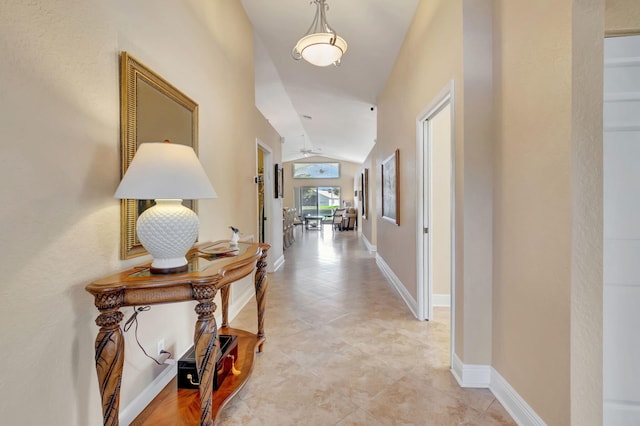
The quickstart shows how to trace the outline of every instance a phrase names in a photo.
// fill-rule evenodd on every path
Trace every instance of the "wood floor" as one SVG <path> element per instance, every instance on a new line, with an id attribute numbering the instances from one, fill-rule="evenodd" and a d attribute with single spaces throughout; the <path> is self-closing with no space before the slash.
<path id="1" fill-rule="evenodd" d="M 296 230 L 296 241 L 285 253 L 286 263 L 280 270 L 269 275 L 266 322 L 267 342 L 262 353 L 258 355 L 251 378 L 243 389 L 219 416 L 219 425 L 265 426 L 304 425 L 511 425 L 515 424 L 491 392 L 485 389 L 461 389 L 449 371 L 449 308 L 437 308 L 434 321 L 418 322 L 377 267 L 374 254 L 369 254 L 355 231 L 333 232 L 326 226 L 324 232 Z M 256 327 L 255 306 L 252 301 L 231 324 L 235 327 L 252 330 Z"/>

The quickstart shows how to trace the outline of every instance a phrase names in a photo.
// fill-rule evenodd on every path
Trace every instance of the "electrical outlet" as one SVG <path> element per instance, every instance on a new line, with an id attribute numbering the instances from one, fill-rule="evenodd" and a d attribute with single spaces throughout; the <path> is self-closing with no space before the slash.
<path id="1" fill-rule="evenodd" d="M 157 357 L 160 357 L 162 352 L 165 348 L 165 343 L 164 339 L 161 339 L 157 341 L 157 353 L 156 351 Z"/>

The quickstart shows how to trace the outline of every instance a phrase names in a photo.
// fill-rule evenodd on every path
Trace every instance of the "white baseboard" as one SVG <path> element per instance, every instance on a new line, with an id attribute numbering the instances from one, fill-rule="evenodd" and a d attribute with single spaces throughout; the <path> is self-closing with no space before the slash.
<path id="1" fill-rule="evenodd" d="M 409 293 L 405 287 L 389 266 L 380 255 L 376 253 L 376 263 L 387 279 L 392 285 L 405 302 L 415 317 L 418 318 L 417 302 Z"/>
<path id="2" fill-rule="evenodd" d="M 488 388 L 511 416 L 516 423 L 521 426 L 546 426 L 546 424 L 505 379 L 492 367 L 488 365 L 466 365 L 462 363 L 457 354 L 453 354 L 453 363 L 451 371 L 461 387 L 470 388 Z"/>
<path id="3" fill-rule="evenodd" d="M 177 364 L 172 365 L 167 365 L 165 369 L 130 403 L 127 406 L 120 410 L 119 417 L 119 423 L 123 425 L 129 425 L 162 390 L 177 374 Z"/>
<path id="4" fill-rule="evenodd" d="M 364 235 L 365 234 L 361 234 L 361 237 L 367 248 L 370 253 L 377 252 L 377 246 L 371 244 L 368 240 Z"/>
<path id="5" fill-rule="evenodd" d="M 490 389 L 506 410 L 516 422 L 518 425 L 527 426 L 546 426 L 546 424 L 516 391 L 494 368 L 491 368 L 491 384 Z"/>
<path id="6" fill-rule="evenodd" d="M 451 307 L 451 295 L 449 294 L 432 294 L 432 306 L 437 307 Z"/>
<path id="7" fill-rule="evenodd" d="M 123 425 L 129 425 L 165 387 L 177 374 L 177 363 L 173 365 L 169 365 L 132 401 L 125 407 L 120 410 L 119 419 L 119 423 Z M 235 318 L 245 305 L 255 297 L 255 289 L 252 284 L 241 294 L 230 303 L 229 308 L 229 320 L 230 322 Z M 216 320 L 219 325 L 221 322 L 221 310 L 216 312 Z M 176 359 L 180 359 L 190 348 L 187 348 L 184 353 L 180 354 Z"/>
<path id="8" fill-rule="evenodd" d="M 461 387 L 470 388 L 489 388 L 491 380 L 491 366 L 485 365 L 466 365 L 462 363 L 458 356 L 454 353 L 453 358 L 452 373 Z"/>
<path id="9" fill-rule="evenodd" d="M 285 261 L 285 259 L 284 255 L 281 255 L 279 258 L 274 261 L 273 271 L 268 271 L 270 272 L 274 272 L 284 265 Z"/>

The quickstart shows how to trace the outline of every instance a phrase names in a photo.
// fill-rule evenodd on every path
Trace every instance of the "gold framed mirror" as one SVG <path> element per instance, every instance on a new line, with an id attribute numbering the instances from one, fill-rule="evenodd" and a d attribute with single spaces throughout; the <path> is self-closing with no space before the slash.
<path id="1" fill-rule="evenodd" d="M 190 146 L 198 153 L 198 105 L 163 78 L 126 52 L 122 52 L 120 59 L 121 73 L 120 77 L 121 123 L 121 178 L 123 177 L 137 150 L 140 143 L 149 142 L 169 141 Z M 138 239 L 136 231 L 136 222 L 139 215 L 147 208 L 153 205 L 153 200 L 134 200 L 122 199 L 121 204 L 121 260 L 143 255 L 147 253 Z M 182 203 L 197 212 L 196 201 L 186 200 Z"/>

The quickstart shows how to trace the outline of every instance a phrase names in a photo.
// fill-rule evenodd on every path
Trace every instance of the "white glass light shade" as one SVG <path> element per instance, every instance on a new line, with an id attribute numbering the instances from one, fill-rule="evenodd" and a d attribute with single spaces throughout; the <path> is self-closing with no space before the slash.
<path id="1" fill-rule="evenodd" d="M 342 56 L 347 51 L 347 42 L 342 38 L 332 33 L 316 33 L 303 36 L 296 45 L 294 51 L 296 51 L 308 62 L 314 65 L 324 67 L 339 62 Z M 335 43 L 333 41 L 335 37 Z"/>
<path id="2" fill-rule="evenodd" d="M 138 218 L 136 228 L 139 240 L 154 259 L 150 270 L 155 273 L 163 273 L 184 272 L 187 267 L 186 253 L 197 239 L 199 228 L 199 222 L 196 214 L 182 204 L 182 199 L 216 198 L 217 196 L 206 174 L 193 149 L 189 146 L 167 143 L 142 143 L 138 149 L 115 194 L 115 198 L 140 199 L 155 199 L 156 204 L 142 213 Z"/>
<path id="3" fill-rule="evenodd" d="M 217 198 L 217 194 L 213 188 L 193 148 L 184 145 L 162 142 L 141 143 L 115 194 L 115 198 L 128 199 L 190 199 Z"/>

